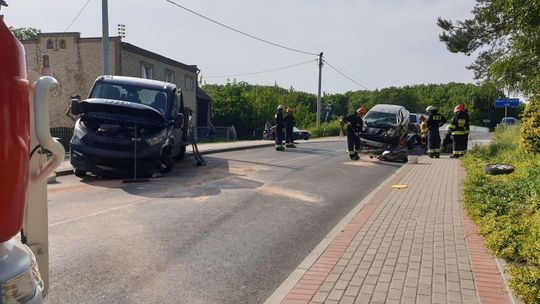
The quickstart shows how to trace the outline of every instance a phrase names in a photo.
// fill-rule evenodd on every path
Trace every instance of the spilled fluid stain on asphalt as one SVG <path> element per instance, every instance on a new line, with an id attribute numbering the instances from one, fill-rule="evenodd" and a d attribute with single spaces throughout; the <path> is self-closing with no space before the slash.
<path id="1" fill-rule="evenodd" d="M 289 199 L 301 201 L 306 203 L 315 204 L 319 204 L 322 202 L 322 198 L 305 192 L 288 189 L 280 187 L 268 186 L 263 186 L 259 188 L 258 187 L 257 191 L 270 195 L 274 196 L 278 196 Z"/>

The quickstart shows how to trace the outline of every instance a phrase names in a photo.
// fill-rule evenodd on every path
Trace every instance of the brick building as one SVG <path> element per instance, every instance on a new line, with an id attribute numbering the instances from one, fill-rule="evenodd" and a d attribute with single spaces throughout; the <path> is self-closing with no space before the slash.
<path id="1" fill-rule="evenodd" d="M 74 123 L 64 114 L 70 103 L 70 95 L 79 94 L 84 98 L 88 96 L 91 87 L 95 79 L 102 74 L 102 38 L 81 38 L 79 32 L 67 32 L 65 33 L 39 33 L 36 39 L 22 41 L 26 52 L 26 60 L 29 71 L 34 71 L 43 75 L 50 75 L 56 78 L 60 84 L 57 96 L 51 100 L 51 128 L 65 127 L 72 128 Z M 198 105 L 197 92 L 197 75 L 199 71 L 196 65 L 187 65 L 122 41 L 120 37 L 111 37 L 109 42 L 110 74 L 146 78 L 170 82 L 175 84 L 183 90 L 185 105 L 193 110 L 194 114 L 192 119 L 194 126 L 199 126 L 197 120 L 201 121 L 205 127 L 209 117 L 210 108 L 207 100 L 200 100 L 201 106 Z M 199 108 L 206 113 L 199 113 Z"/>

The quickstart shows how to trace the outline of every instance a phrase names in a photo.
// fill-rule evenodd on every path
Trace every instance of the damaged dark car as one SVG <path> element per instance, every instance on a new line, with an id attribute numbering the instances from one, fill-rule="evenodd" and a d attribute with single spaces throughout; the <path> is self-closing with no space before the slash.
<path id="1" fill-rule="evenodd" d="M 111 76 L 101 76 L 95 82 L 88 98 L 80 103 L 72 101 L 72 113 L 81 116 L 75 125 L 74 134 L 70 142 L 71 148 L 71 163 L 74 168 L 76 176 L 83 177 L 88 172 L 101 176 L 114 177 L 151 176 L 157 172 L 167 172 L 173 169 L 174 159 L 183 159 L 188 143 L 188 129 L 189 109 L 185 108 L 181 92 L 174 84 L 152 80 L 129 77 Z"/>
<path id="2" fill-rule="evenodd" d="M 360 135 L 363 145 L 368 148 L 381 149 L 387 150 L 396 148 L 407 140 L 410 120 L 408 111 L 403 106 L 386 104 L 378 104 L 369 110 L 369 111 L 364 117 L 364 130 Z"/>

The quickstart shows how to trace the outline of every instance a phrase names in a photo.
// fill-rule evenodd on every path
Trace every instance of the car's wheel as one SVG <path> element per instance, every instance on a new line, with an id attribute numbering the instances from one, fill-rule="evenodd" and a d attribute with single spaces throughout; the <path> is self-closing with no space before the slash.
<path id="1" fill-rule="evenodd" d="M 309 140 L 309 136 L 304 136 L 303 140 L 304 139 L 305 140 Z"/>
<path id="2" fill-rule="evenodd" d="M 183 160 L 185 158 L 186 150 L 187 146 L 182 146 L 180 150 L 180 153 L 177 155 L 175 157 L 176 160 Z"/>
<path id="3" fill-rule="evenodd" d="M 77 169 L 75 168 L 74 170 L 74 174 L 76 177 L 83 178 L 85 177 L 87 172 L 83 170 Z"/>
<path id="4" fill-rule="evenodd" d="M 174 165 L 174 160 L 171 155 L 170 152 L 171 151 L 164 151 L 161 157 L 161 161 L 164 166 L 164 167 L 161 171 L 162 173 L 166 173 L 171 171 Z"/>
<path id="5" fill-rule="evenodd" d="M 494 175 L 509 174 L 513 172 L 515 170 L 513 166 L 506 164 L 488 164 L 484 166 L 484 173 L 488 175 Z"/>

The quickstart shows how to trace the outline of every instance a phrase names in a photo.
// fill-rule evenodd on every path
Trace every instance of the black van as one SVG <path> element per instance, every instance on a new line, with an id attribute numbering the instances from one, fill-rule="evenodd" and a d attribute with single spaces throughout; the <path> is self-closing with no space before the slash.
<path id="1" fill-rule="evenodd" d="M 190 110 L 184 107 L 182 93 L 174 84 L 153 80 L 119 76 L 100 76 L 95 82 L 87 99 L 79 103 L 72 101 L 72 113 L 80 116 L 75 125 L 74 134 L 70 142 L 71 148 L 71 161 L 77 177 L 83 177 L 88 172 L 98 175 L 113 177 L 122 177 L 133 176 L 136 167 L 138 176 L 150 176 L 156 172 L 169 172 L 174 164 L 174 159 L 183 159 L 188 143 L 188 130 Z"/>

